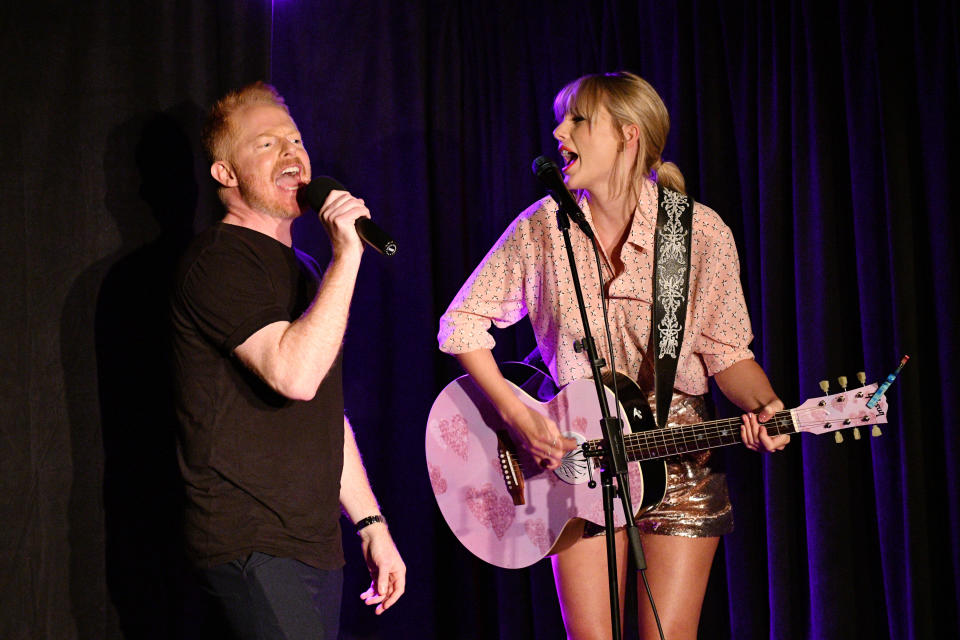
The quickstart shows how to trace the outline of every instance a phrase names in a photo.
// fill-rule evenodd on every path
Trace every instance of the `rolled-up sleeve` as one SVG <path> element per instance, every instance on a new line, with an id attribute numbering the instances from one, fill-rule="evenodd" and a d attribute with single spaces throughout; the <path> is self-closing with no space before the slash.
<path id="1" fill-rule="evenodd" d="M 729 228 L 724 225 L 719 227 L 707 251 L 707 281 L 700 292 L 701 299 L 696 302 L 701 315 L 698 324 L 700 329 L 694 351 L 699 353 L 710 376 L 724 370 L 737 362 L 755 357 L 749 347 L 753 339 L 751 325 L 740 281 L 740 271 L 737 250 Z"/>
<path id="2" fill-rule="evenodd" d="M 484 348 L 492 349 L 496 342 L 489 331 L 491 324 L 501 328 L 508 327 L 526 316 L 524 265 L 527 258 L 523 249 L 522 219 L 518 218 L 511 224 L 467 280 L 441 318 L 438 339 L 441 351 L 451 354 L 458 354 Z"/>

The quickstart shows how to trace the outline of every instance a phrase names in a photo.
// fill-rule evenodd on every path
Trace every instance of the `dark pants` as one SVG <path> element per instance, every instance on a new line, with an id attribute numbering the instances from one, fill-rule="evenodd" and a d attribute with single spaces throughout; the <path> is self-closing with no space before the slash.
<path id="1" fill-rule="evenodd" d="M 337 640 L 343 576 L 340 569 L 330 571 L 317 569 L 293 559 L 274 557 L 257 551 L 244 560 L 239 560 L 202 570 L 207 589 L 215 598 L 225 614 L 235 635 L 243 640 Z"/>

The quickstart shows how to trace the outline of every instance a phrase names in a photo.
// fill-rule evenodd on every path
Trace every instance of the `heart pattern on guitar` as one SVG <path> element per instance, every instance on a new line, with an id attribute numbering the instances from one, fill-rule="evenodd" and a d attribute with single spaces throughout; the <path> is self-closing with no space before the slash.
<path id="1" fill-rule="evenodd" d="M 482 485 L 479 490 L 473 487 L 467 487 L 465 493 L 467 506 L 473 515 L 482 526 L 491 528 L 498 539 L 501 539 L 514 520 L 516 511 L 512 499 L 506 495 L 497 495 L 490 483 Z"/>
<path id="2" fill-rule="evenodd" d="M 468 459 L 468 442 L 469 432 L 467 423 L 463 416 L 458 414 L 448 419 L 441 420 L 439 424 L 439 433 L 443 442 L 465 461 Z"/>
<path id="3" fill-rule="evenodd" d="M 430 482 L 433 490 L 436 495 L 443 495 L 447 490 L 447 482 L 439 468 L 433 465 L 428 464 L 428 470 Z"/>
<path id="4" fill-rule="evenodd" d="M 529 520 L 524 523 L 525 532 L 529 540 L 535 544 L 540 549 L 541 553 L 546 554 L 549 550 L 555 537 L 548 530 L 545 521 L 539 518 Z"/>

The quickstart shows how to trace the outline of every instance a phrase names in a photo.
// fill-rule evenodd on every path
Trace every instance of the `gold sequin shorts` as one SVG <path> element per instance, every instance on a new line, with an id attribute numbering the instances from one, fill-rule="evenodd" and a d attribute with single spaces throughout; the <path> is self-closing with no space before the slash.
<path id="1" fill-rule="evenodd" d="M 709 464 L 711 450 L 680 455 L 666 458 L 667 479 L 665 496 L 659 504 L 639 516 L 636 522 L 641 533 L 691 537 L 714 537 L 729 533 L 733 530 L 733 515 L 725 475 L 713 471 Z M 704 397 L 675 392 L 671 404 L 670 417 L 666 428 L 697 423 L 710 419 L 708 407 Z M 604 534 L 604 528 L 587 522 L 584 533 L 584 538 Z M 651 407 L 656 406 L 652 394 L 649 401 Z"/>

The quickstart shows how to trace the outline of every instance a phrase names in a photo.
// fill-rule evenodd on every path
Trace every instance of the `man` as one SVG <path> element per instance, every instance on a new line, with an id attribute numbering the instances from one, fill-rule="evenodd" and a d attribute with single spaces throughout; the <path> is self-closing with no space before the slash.
<path id="1" fill-rule="evenodd" d="M 371 215 L 362 201 L 343 191 L 332 191 L 318 214 L 332 244 L 332 260 L 320 279 L 317 263 L 292 247 L 291 224 L 300 214 L 297 190 L 311 179 L 310 161 L 288 109 L 273 87 L 259 82 L 228 94 L 212 107 L 202 137 L 226 212 L 222 220 L 199 235 L 183 258 L 173 302 L 174 356 L 180 426 L 179 462 L 187 489 L 186 532 L 188 551 L 240 638 L 337 638 L 343 563 L 339 523 L 340 507 L 356 525 L 373 581 L 361 597 L 380 614 L 400 598 L 405 586 L 405 569 L 368 482 L 350 426 L 343 413 L 340 350 L 363 248 L 353 224 L 358 217 Z"/>

